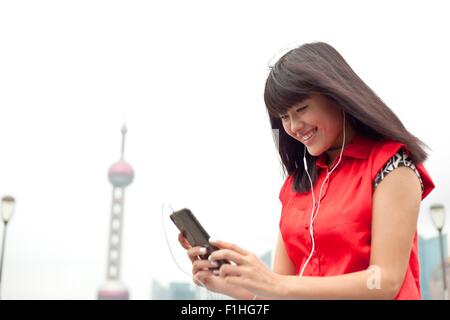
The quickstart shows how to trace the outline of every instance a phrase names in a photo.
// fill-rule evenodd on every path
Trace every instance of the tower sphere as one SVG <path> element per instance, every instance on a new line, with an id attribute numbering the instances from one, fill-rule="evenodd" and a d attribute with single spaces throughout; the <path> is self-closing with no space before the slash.
<path id="1" fill-rule="evenodd" d="M 134 176 L 134 171 L 132 167 L 126 162 L 122 160 L 120 160 L 112 165 L 109 170 L 108 173 L 108 177 L 110 182 L 113 186 L 120 187 L 125 187 L 132 183 Z"/>

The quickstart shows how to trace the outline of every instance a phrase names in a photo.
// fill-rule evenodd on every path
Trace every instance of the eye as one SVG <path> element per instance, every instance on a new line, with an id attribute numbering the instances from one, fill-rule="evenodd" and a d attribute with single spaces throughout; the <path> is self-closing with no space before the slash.
<path id="1" fill-rule="evenodd" d="M 307 105 L 304 106 L 296 109 L 296 112 L 300 112 L 304 110 L 309 106 Z"/>
<path id="2" fill-rule="evenodd" d="M 306 106 L 300 107 L 295 109 L 296 112 L 301 112 L 305 110 L 308 106 L 309 105 L 304 105 Z M 280 115 L 280 119 L 284 121 L 288 119 L 289 119 L 289 115 L 287 114 L 283 115 Z"/>

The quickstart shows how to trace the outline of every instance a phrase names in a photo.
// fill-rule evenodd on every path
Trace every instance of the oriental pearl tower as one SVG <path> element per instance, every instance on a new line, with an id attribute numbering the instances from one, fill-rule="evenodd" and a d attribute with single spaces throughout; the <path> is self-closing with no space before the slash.
<path id="1" fill-rule="evenodd" d="M 112 196 L 111 215 L 109 239 L 107 262 L 107 266 L 106 281 L 100 288 L 98 292 L 98 299 L 105 300 L 124 300 L 129 299 L 129 292 L 125 285 L 120 280 L 121 244 L 124 207 L 124 202 L 125 188 L 132 183 L 134 176 L 134 169 L 124 160 L 125 140 L 127 129 L 124 123 L 122 130 L 122 139 L 121 156 L 120 160 L 112 165 L 108 172 L 108 176 L 109 180 L 112 185 Z"/>

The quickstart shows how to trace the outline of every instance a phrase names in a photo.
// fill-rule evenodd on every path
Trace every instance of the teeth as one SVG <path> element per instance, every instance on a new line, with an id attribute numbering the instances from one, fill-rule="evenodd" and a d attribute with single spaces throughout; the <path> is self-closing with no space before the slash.
<path id="1" fill-rule="evenodd" d="M 308 140 L 315 134 L 316 130 L 315 128 L 314 130 L 313 130 L 308 134 L 307 135 L 302 137 L 301 140 L 306 141 Z"/>

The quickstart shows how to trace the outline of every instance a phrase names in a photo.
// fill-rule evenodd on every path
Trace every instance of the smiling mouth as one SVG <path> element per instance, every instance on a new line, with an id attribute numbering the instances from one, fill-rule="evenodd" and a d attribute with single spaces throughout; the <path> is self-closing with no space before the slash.
<path id="1" fill-rule="evenodd" d="M 303 136 L 299 139 L 303 142 L 306 142 L 310 140 L 317 132 L 317 128 L 316 128 L 312 130 L 304 136 Z"/>

